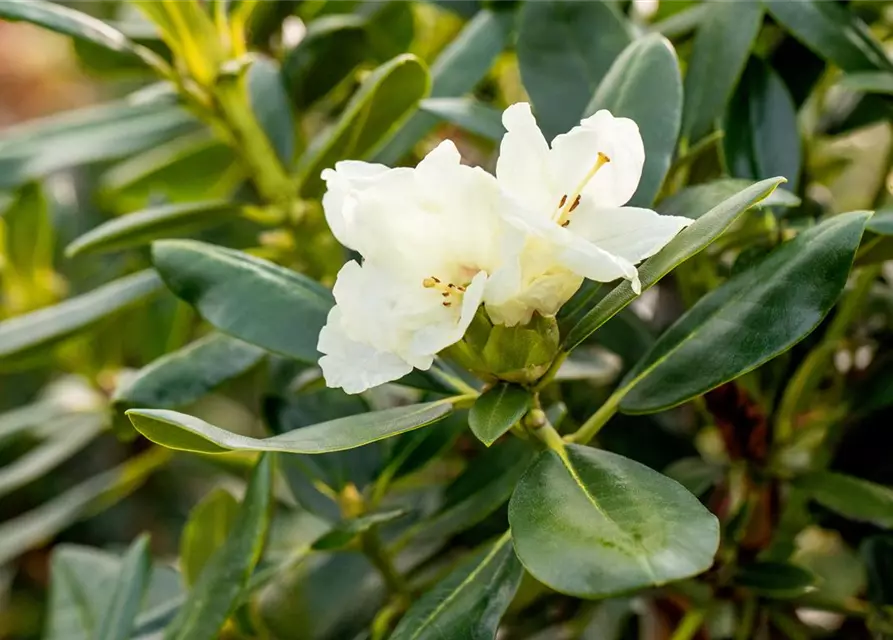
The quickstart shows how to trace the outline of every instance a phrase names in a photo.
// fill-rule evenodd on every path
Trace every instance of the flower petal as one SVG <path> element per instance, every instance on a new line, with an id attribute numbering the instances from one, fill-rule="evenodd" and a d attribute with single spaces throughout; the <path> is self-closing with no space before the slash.
<path id="1" fill-rule="evenodd" d="M 637 124 L 629 118 L 615 118 L 608 110 L 600 110 L 567 133 L 558 136 L 553 140 L 550 158 L 550 169 L 555 180 L 560 180 L 563 192 L 569 195 L 582 191 L 582 196 L 590 199 L 598 207 L 618 207 L 627 203 L 636 191 L 642 172 L 645 155 L 643 142 Z M 590 175 L 598 163 L 600 152 L 611 160 Z"/>
<path id="2" fill-rule="evenodd" d="M 487 304 L 486 308 L 491 320 L 496 324 L 511 326 L 527 324 L 532 318 L 534 311 L 546 316 L 555 315 L 564 303 L 568 301 L 579 288 L 583 278 L 566 269 L 558 267 L 533 277 L 516 295 L 495 304 Z"/>
<path id="3" fill-rule="evenodd" d="M 550 154 L 549 147 L 533 116 L 528 103 L 515 103 L 503 112 L 502 121 L 507 131 L 502 140 L 496 168 L 496 176 L 500 186 L 511 199 L 521 204 L 528 210 L 542 217 L 548 217 L 556 209 L 560 196 L 552 183 L 549 160 Z"/>
<path id="4" fill-rule="evenodd" d="M 320 176 L 327 184 L 327 190 L 322 199 L 323 207 L 327 222 L 333 234 L 340 243 L 349 248 L 355 249 L 351 231 L 354 207 L 357 193 L 372 184 L 374 180 L 391 170 L 384 165 L 355 161 L 342 161 L 335 164 L 335 169 L 325 169 Z"/>
<path id="5" fill-rule="evenodd" d="M 328 319 L 319 336 L 318 349 L 325 354 L 319 361 L 327 387 L 342 388 L 346 393 L 355 394 L 384 383 L 399 379 L 411 371 L 412 366 L 393 353 L 378 350 L 368 344 L 352 340 L 344 330 L 342 324 L 341 309 L 336 305 L 329 313 Z"/>
<path id="6" fill-rule="evenodd" d="M 661 215 L 649 209 L 631 207 L 609 208 L 598 208 L 581 203 L 574 215 L 568 230 L 585 238 L 602 249 L 635 264 L 656 253 L 662 248 L 680 231 L 694 221 L 688 218 L 677 216 Z"/>

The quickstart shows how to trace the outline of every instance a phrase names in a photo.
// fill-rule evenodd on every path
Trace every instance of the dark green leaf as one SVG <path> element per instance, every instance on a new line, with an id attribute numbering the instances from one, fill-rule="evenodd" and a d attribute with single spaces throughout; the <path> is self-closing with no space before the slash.
<path id="1" fill-rule="evenodd" d="M 795 239 L 779 247 L 755 267 L 736 276 L 704 297 L 665 332 L 648 353 L 629 373 L 620 387 L 628 390 L 621 401 L 621 410 L 630 413 L 648 413 L 675 406 L 739 376 L 784 352 L 811 332 L 832 308 L 843 290 L 869 214 L 863 211 L 836 216 L 802 233 Z"/>
<path id="2" fill-rule="evenodd" d="M 367 42 L 363 18 L 352 15 L 334 15 L 323 17 L 311 22 L 305 35 L 298 45 L 286 53 L 283 63 L 283 72 L 293 104 L 299 109 L 305 109 L 329 92 L 353 71 L 364 58 Z"/>
<path id="3" fill-rule="evenodd" d="M 752 181 L 740 179 L 726 178 L 684 188 L 671 196 L 662 200 L 657 207 L 657 211 L 666 215 L 673 215 L 684 216 L 695 219 L 752 185 Z M 761 207 L 795 207 L 800 205 L 800 199 L 783 187 L 778 187 L 754 206 Z"/>
<path id="4" fill-rule="evenodd" d="M 888 236 L 893 235 L 893 209 L 878 210 L 870 219 L 866 227 L 866 229 L 880 235 Z"/>
<path id="5" fill-rule="evenodd" d="M 389 640 L 440 640 L 444 638 L 459 638 L 478 639 L 495 638 L 500 620 L 514 597 L 522 578 L 523 570 L 513 551 L 510 537 L 507 533 L 491 547 L 469 558 L 415 602 L 399 623 Z"/>
<path id="6" fill-rule="evenodd" d="M 538 121 L 548 141 L 578 124 L 593 95 L 614 61 L 632 40 L 630 26 L 611 2 L 578 2 L 561 0 L 522 3 L 517 48 L 517 52 L 522 81 L 534 107 Z"/>
<path id="7" fill-rule="evenodd" d="M 263 130 L 283 166 L 287 168 L 291 167 L 295 153 L 295 124 L 289 99 L 278 63 L 266 57 L 256 57 L 249 68 L 247 75 L 247 83 L 251 106 L 255 117 Z"/>
<path id="8" fill-rule="evenodd" d="M 272 507 L 272 457 L 268 455 L 260 458 L 247 487 L 245 496 L 227 540 L 207 563 L 189 597 L 170 626 L 165 631 L 164 640 L 213 640 L 219 637 L 218 633 L 237 604 L 255 566 L 260 558 L 269 525 Z"/>
<path id="9" fill-rule="evenodd" d="M 859 478 L 829 471 L 821 471 L 801 476 L 794 481 L 794 485 L 807 493 L 809 497 L 823 506 L 852 520 L 868 522 L 884 528 L 893 528 L 893 489 Z"/>
<path id="10" fill-rule="evenodd" d="M 358 8 L 358 13 L 366 15 L 365 27 L 369 45 L 375 57 L 380 61 L 385 61 L 400 55 L 409 50 L 415 34 L 415 20 L 411 4 L 400 0 L 385 0 L 384 2 L 370 3 L 361 3 Z"/>
<path id="11" fill-rule="evenodd" d="M 652 30 L 657 32 L 670 39 L 675 40 L 683 38 L 697 29 L 706 16 L 710 14 L 709 5 L 699 3 L 684 9 L 652 25 Z"/>
<path id="12" fill-rule="evenodd" d="M 219 487 L 205 496 L 192 510 L 180 536 L 180 565 L 184 580 L 188 587 L 195 585 L 203 570 L 211 558 L 225 543 L 236 522 L 239 511 L 239 504 L 229 492 Z"/>
<path id="13" fill-rule="evenodd" d="M 446 416 L 453 409 L 448 401 L 439 401 L 390 409 L 337 419 L 268 438 L 258 439 L 229 432 L 209 424 L 195 417 L 168 410 L 134 409 L 126 411 L 136 429 L 150 440 L 173 449 L 210 453 L 234 450 L 245 451 L 278 451 L 292 453 L 317 454 L 354 448 L 430 424 Z"/>
<path id="14" fill-rule="evenodd" d="M 783 178 L 772 178 L 753 185 L 722 202 L 703 215 L 699 216 L 697 221 L 682 231 L 659 252 L 641 265 L 638 270 L 643 291 L 649 288 L 678 265 L 700 252 L 727 229 L 741 214 L 767 197 L 782 182 Z M 603 324 L 636 298 L 628 282 L 624 282 L 616 287 L 596 304 L 568 333 L 564 340 L 564 349 L 572 350 Z"/>
<path id="15" fill-rule="evenodd" d="M 499 383 L 487 391 L 476 400 L 469 413 L 469 425 L 472 431 L 485 445 L 489 446 L 505 433 L 525 415 L 532 405 L 533 398 L 530 392 L 522 387 L 507 383 Z"/>
<path id="16" fill-rule="evenodd" d="M 860 549 L 860 554 L 864 560 L 867 570 L 868 585 L 867 594 L 871 602 L 878 605 L 893 605 L 893 539 L 887 536 L 872 536 L 863 543 Z"/>
<path id="17" fill-rule="evenodd" d="M 512 10 L 495 6 L 491 9 L 482 9 L 465 26 L 462 31 L 440 54 L 431 67 L 431 98 L 449 98 L 461 96 L 469 92 L 481 81 L 508 43 L 514 16 Z M 437 125 L 439 118 L 427 112 L 415 112 L 374 157 L 374 161 L 389 165 L 396 164 L 429 132 Z"/>
<path id="18" fill-rule="evenodd" d="M 628 46 L 614 62 L 586 109 L 586 116 L 600 109 L 607 109 L 615 116 L 632 118 L 638 125 L 644 142 L 646 159 L 638 189 L 628 205 L 633 206 L 650 207 L 659 190 L 670 167 L 679 135 L 683 105 L 682 82 L 675 50 L 669 41 L 657 34 L 638 39 Z M 656 101 L 653 96 L 661 96 Z"/>
<path id="19" fill-rule="evenodd" d="M 181 240 L 166 240 L 152 243 L 153 262 L 170 290 L 180 298 L 193 305 L 206 320 L 223 332 L 269 350 L 307 362 L 316 362 L 319 357 L 316 347 L 319 332 L 325 323 L 328 312 L 333 303 L 330 291 L 303 275 L 241 252 L 195 241 Z"/>
<path id="20" fill-rule="evenodd" d="M 122 559 L 120 572 L 113 586 L 111 599 L 104 613 L 96 636 L 97 640 L 126 640 L 130 638 L 148 581 L 151 570 L 151 560 L 148 535 L 143 534 L 133 543 Z"/>
<path id="21" fill-rule="evenodd" d="M 889 71 L 866 71 L 846 74 L 839 83 L 840 86 L 853 91 L 869 93 L 875 93 L 887 95 L 893 95 L 893 72 Z"/>
<path id="22" fill-rule="evenodd" d="M 734 576 L 734 583 L 738 586 L 748 589 L 758 594 L 772 598 L 797 598 L 815 589 L 816 576 L 806 569 L 792 564 L 780 562 L 757 562 L 741 567 Z"/>
<path id="23" fill-rule="evenodd" d="M 423 100 L 420 104 L 421 111 L 434 115 L 443 120 L 473 133 L 484 137 L 496 142 L 500 141 L 505 132 L 501 119 L 501 113 L 492 107 L 472 98 L 431 98 Z"/>
<path id="24" fill-rule="evenodd" d="M 855 12 L 837 3 L 812 0 L 801 0 L 794 2 L 786 0 L 763 0 L 773 18 L 818 55 L 846 71 L 893 70 L 893 64 L 885 53 L 882 45 L 878 43 Z"/>
<path id="25" fill-rule="evenodd" d="M 375 526 L 393 521 L 406 515 L 407 511 L 399 509 L 369 513 L 343 522 L 314 542 L 312 546 L 313 550 L 329 550 L 343 547 L 350 543 L 356 536 L 370 529 Z"/>
<path id="26" fill-rule="evenodd" d="M 67 300 L 58 304 L 0 322 L 0 360 L 13 357 L 22 358 L 29 356 L 39 349 L 45 349 L 79 332 L 86 330 L 100 320 L 142 301 L 163 287 L 155 271 L 147 270 L 117 280 L 89 292 Z"/>
<path id="27" fill-rule="evenodd" d="M 116 390 L 112 400 L 116 405 L 127 408 L 138 406 L 169 409 L 187 405 L 198 400 L 224 382 L 240 375 L 255 366 L 265 356 L 265 350 L 222 334 L 213 333 L 177 351 L 165 355 L 143 368 Z"/>
<path id="28" fill-rule="evenodd" d="M 743 70 L 762 23 L 763 11 L 760 2 L 746 2 L 711 3 L 708 11 L 700 23 L 695 38 L 684 85 L 685 105 L 682 127 L 682 136 L 691 142 L 696 142 L 709 133 L 717 119 L 721 117 Z"/>
<path id="29" fill-rule="evenodd" d="M 699 496 L 705 493 L 723 477 L 723 468 L 698 457 L 689 457 L 678 460 L 663 470 L 663 474 L 678 482 L 694 495 Z"/>
<path id="30" fill-rule="evenodd" d="M 418 58 L 409 53 L 397 57 L 379 67 L 366 78 L 347 106 L 337 122 L 328 130 L 318 135 L 304 154 L 297 169 L 297 177 L 301 186 L 301 193 L 306 196 L 319 196 L 325 187 L 319 175 L 323 170 L 334 165 L 336 161 L 346 158 L 363 159 L 373 155 L 380 146 L 416 108 L 420 100 L 428 94 L 430 86 L 428 70 Z"/>
<path id="31" fill-rule="evenodd" d="M 801 146 L 798 128 L 796 106 L 781 78 L 765 62 L 751 57 L 728 109 L 723 142 L 729 170 L 736 177 L 753 179 L 757 180 L 779 175 L 787 178 L 793 190 L 797 190 L 801 165 Z"/>
<path id="32" fill-rule="evenodd" d="M 127 214 L 102 224 L 76 239 L 66 247 L 66 256 L 71 257 L 91 253 L 100 253 L 148 244 L 156 239 L 189 234 L 220 224 L 241 211 L 241 207 L 233 203 L 225 201 L 206 201 L 167 205 Z"/>
<path id="33" fill-rule="evenodd" d="M 193 118 L 179 107 L 154 101 L 142 102 L 132 98 L 126 101 L 82 109 L 34 121 L 5 130 L 0 138 L 0 189 L 16 186 L 61 170 L 90 163 L 120 158 L 157 145 L 194 129 L 196 124 Z"/>
<path id="34" fill-rule="evenodd" d="M 552 450 L 543 452 L 523 476 L 512 497 L 509 508 L 509 518 L 516 553 L 527 570 L 537 579 L 559 592 L 586 598 L 598 598 L 690 577 L 710 568 L 719 543 L 719 522 L 699 501 L 676 482 L 639 463 L 609 452 L 577 445 L 568 445 L 564 457 Z"/>

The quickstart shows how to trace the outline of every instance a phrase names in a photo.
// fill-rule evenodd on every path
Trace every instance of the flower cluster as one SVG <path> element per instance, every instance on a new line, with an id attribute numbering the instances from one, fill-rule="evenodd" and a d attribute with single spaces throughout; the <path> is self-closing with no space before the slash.
<path id="1" fill-rule="evenodd" d="M 326 218 L 337 240 L 363 258 L 343 265 L 334 287 L 335 304 L 319 337 L 320 363 L 327 384 L 353 394 L 406 375 L 414 368 L 428 369 L 439 352 L 461 340 L 482 304 L 492 323 L 509 326 L 527 324 L 535 314 L 552 317 L 577 290 L 585 277 L 602 283 L 625 277 L 638 293 L 637 263 L 655 253 L 691 221 L 687 218 L 661 215 L 648 209 L 625 206 L 638 186 L 644 162 L 644 146 L 636 123 L 601 110 L 547 144 L 526 102 L 511 105 L 503 114 L 505 130 L 494 177 L 482 169 L 464 166 L 453 142 L 443 141 L 414 168 L 393 168 L 357 161 L 341 161 L 321 175 L 328 185 L 323 201 Z"/>

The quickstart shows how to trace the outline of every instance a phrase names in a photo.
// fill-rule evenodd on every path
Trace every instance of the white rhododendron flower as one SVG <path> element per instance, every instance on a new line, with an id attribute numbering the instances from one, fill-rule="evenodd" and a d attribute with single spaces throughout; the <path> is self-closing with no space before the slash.
<path id="1" fill-rule="evenodd" d="M 511 325 L 528 321 L 535 310 L 547 316 L 556 313 L 578 288 L 584 278 L 602 282 L 628 278 L 636 294 L 641 290 L 636 264 L 659 250 L 683 228 L 691 222 L 689 218 L 660 215 L 648 209 L 623 206 L 635 195 L 644 163 L 644 148 L 637 124 L 630 119 L 613 117 L 609 111 L 601 110 L 570 131 L 555 138 L 550 147 L 536 123 L 528 104 L 518 102 L 504 111 L 503 122 L 507 132 L 502 141 L 496 172 L 497 179 L 505 196 L 504 217 L 528 235 L 527 244 L 519 257 L 520 291 L 510 292 L 505 300 L 495 300 L 489 308 L 493 321 Z"/>
<path id="2" fill-rule="evenodd" d="M 459 153 L 451 141 L 445 141 L 434 150 L 414 169 L 388 167 L 360 162 L 343 162 L 322 174 L 329 188 L 322 202 L 328 222 L 338 240 L 364 257 L 362 264 L 350 260 L 340 271 L 333 291 L 336 303 L 319 338 L 320 362 L 327 384 L 354 393 L 402 377 L 414 368 L 429 369 L 436 354 L 461 339 L 482 302 L 491 294 L 504 298 L 503 289 L 516 288 L 518 284 L 504 285 L 496 274 L 502 265 L 515 262 L 524 237 L 500 217 L 500 191 L 493 177 L 481 169 L 461 165 Z"/>

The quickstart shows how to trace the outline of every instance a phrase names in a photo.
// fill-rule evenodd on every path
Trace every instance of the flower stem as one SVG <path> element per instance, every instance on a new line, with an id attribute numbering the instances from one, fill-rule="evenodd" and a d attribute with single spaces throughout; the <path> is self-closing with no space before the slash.
<path id="1" fill-rule="evenodd" d="M 569 356 L 568 352 L 563 351 L 558 353 L 546 373 L 538 380 L 533 388 L 533 392 L 539 392 L 553 380 L 561 366 Z"/>
<path id="2" fill-rule="evenodd" d="M 566 437 L 567 441 L 579 444 L 587 444 L 616 413 L 620 402 L 629 387 L 629 386 L 616 390 L 594 414 L 574 433 Z"/>
<path id="3" fill-rule="evenodd" d="M 691 640 L 696 634 L 703 624 L 705 613 L 704 609 L 694 609 L 687 612 L 671 637 L 671 640 Z"/>
<path id="4" fill-rule="evenodd" d="M 361 535 L 361 547 L 364 553 L 370 561 L 378 570 L 382 576 L 387 587 L 392 594 L 403 596 L 408 596 L 410 592 L 408 584 L 404 578 L 397 569 L 391 557 L 381 542 L 377 527 L 373 527 Z"/>

